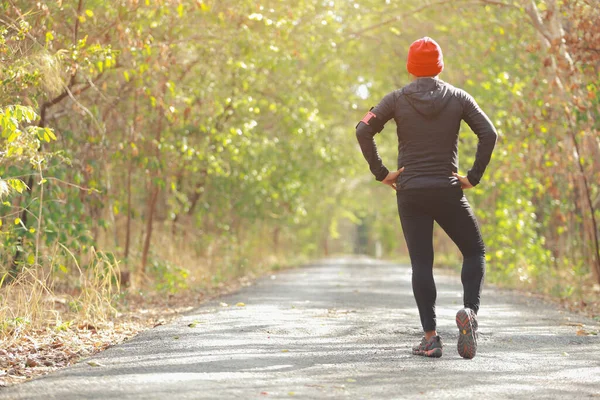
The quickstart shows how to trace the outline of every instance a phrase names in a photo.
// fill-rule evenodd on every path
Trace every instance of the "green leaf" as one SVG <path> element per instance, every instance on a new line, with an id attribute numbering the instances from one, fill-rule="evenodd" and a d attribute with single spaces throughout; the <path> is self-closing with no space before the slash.
<path id="1" fill-rule="evenodd" d="M 94 361 L 88 361 L 87 364 L 93 367 L 103 367 L 104 365 Z"/>

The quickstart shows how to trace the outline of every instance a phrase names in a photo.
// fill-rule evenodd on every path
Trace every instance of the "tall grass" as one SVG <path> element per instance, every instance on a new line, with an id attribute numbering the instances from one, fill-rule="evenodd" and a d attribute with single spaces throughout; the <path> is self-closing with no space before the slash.
<path id="1" fill-rule="evenodd" d="M 18 338 L 29 331 L 49 327 L 60 327 L 73 321 L 95 325 L 104 323 L 112 316 L 116 314 L 115 301 L 120 292 L 119 281 L 119 265 L 107 254 L 90 249 L 89 262 L 82 267 L 72 253 L 63 246 L 59 245 L 70 256 L 75 267 L 68 277 L 72 280 L 70 290 L 56 290 L 55 273 L 57 269 L 54 264 L 47 267 L 39 265 L 25 267 L 16 279 L 0 290 L 0 338 L 4 341 Z"/>

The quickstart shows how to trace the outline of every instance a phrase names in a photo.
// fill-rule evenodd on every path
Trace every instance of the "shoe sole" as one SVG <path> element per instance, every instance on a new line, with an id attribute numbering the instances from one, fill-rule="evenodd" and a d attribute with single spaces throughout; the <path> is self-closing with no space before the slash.
<path id="1" fill-rule="evenodd" d="M 458 311 L 456 318 L 456 323 L 459 330 L 459 335 L 457 347 L 460 356 L 467 359 L 472 359 L 476 355 L 477 347 L 477 342 L 470 313 L 464 309 Z"/>

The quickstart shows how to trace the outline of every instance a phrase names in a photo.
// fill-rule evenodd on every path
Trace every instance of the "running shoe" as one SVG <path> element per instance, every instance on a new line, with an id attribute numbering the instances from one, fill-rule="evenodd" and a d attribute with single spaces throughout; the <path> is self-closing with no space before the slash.
<path id="1" fill-rule="evenodd" d="M 422 356 L 438 358 L 442 356 L 442 351 L 443 345 L 439 335 L 431 337 L 428 341 L 424 336 L 419 344 L 413 347 L 412 351 L 414 355 L 418 355 Z"/>
<path id="2" fill-rule="evenodd" d="M 459 330 L 459 336 L 457 346 L 459 355 L 464 358 L 471 359 L 476 355 L 477 347 L 477 334 L 478 324 L 475 312 L 469 308 L 465 308 L 458 311 L 456 317 L 456 323 Z"/>

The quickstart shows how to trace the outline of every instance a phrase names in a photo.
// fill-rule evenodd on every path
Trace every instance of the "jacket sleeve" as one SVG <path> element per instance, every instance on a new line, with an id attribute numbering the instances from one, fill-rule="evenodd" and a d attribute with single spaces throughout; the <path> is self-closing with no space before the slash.
<path id="1" fill-rule="evenodd" d="M 474 163 L 472 167 L 468 172 L 467 177 L 470 183 L 475 186 L 479 183 L 491 158 L 497 139 L 497 132 L 489 118 L 480 108 L 473 98 L 468 93 L 463 92 L 464 97 L 463 112 L 463 119 L 478 137 L 478 144 Z"/>
<path id="2" fill-rule="evenodd" d="M 385 124 L 394 116 L 395 106 L 395 98 L 394 91 L 384 97 L 378 105 L 369 111 L 365 117 L 360 121 L 356 127 L 356 136 L 363 155 L 369 165 L 370 170 L 375 177 L 377 181 L 382 181 L 388 175 L 389 171 L 384 165 L 378 152 L 376 144 L 374 139 L 374 135 L 382 131 Z"/>

